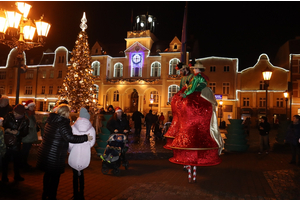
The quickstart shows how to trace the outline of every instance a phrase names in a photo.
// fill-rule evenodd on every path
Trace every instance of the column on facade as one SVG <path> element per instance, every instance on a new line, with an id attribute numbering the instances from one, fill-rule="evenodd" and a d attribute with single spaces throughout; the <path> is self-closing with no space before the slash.
<path id="1" fill-rule="evenodd" d="M 143 94 L 139 94 L 139 106 L 138 110 L 142 113 L 143 113 L 143 107 L 144 103 L 143 98 Z"/>
<path id="2" fill-rule="evenodd" d="M 161 100 L 162 96 L 160 94 L 159 97 L 159 102 L 158 113 L 161 113 L 161 104 L 162 98 Z"/>
<path id="3" fill-rule="evenodd" d="M 273 100 L 274 94 L 274 92 L 268 92 L 269 96 L 268 98 L 269 102 L 269 103 L 268 106 L 269 104 L 269 109 L 273 108 L 274 106 Z"/>
<path id="4" fill-rule="evenodd" d="M 124 98 L 124 94 L 119 94 L 119 103 L 120 101 L 119 105 L 124 111 L 124 105 L 123 98 L 124 100 L 123 96 Z"/>
<path id="5" fill-rule="evenodd" d="M 253 92 L 252 95 L 252 102 L 251 100 L 252 105 L 252 109 L 255 108 L 256 108 L 257 104 L 256 106 L 257 102 L 257 98 L 256 100 L 257 96 L 257 92 Z"/>
<path id="6" fill-rule="evenodd" d="M 107 94 L 103 95 L 103 108 L 106 109 L 106 95 Z"/>

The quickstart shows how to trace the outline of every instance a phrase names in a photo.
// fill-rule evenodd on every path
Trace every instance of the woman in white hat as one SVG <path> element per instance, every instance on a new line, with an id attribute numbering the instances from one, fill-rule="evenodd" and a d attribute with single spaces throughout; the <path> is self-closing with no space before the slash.
<path id="1" fill-rule="evenodd" d="M 197 61 L 196 63 L 192 63 L 191 68 L 194 68 L 194 75 L 191 79 L 185 91 L 181 94 L 182 100 L 182 106 L 179 112 L 181 116 L 184 116 L 184 123 L 181 124 L 177 135 L 173 141 L 171 146 L 174 156 L 169 160 L 172 162 L 178 164 L 186 165 L 189 173 L 188 178 L 189 178 L 189 182 L 196 181 L 196 166 L 208 166 L 220 164 L 221 160 L 219 156 L 219 149 L 222 145 L 218 138 L 216 139 L 211 133 L 211 120 L 213 116 L 213 104 L 207 99 L 202 97 L 201 94 L 202 90 L 207 87 L 208 77 L 202 73 L 206 69 L 201 62 Z M 193 166 L 193 179 L 191 172 Z"/>

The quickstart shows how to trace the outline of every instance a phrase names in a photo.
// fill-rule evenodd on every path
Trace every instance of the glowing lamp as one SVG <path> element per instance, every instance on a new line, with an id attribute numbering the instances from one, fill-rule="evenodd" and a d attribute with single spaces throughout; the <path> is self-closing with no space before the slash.
<path id="1" fill-rule="evenodd" d="M 272 75 L 272 72 L 268 67 L 262 72 L 263 76 L 263 77 L 265 81 L 269 81 L 270 80 Z"/>
<path id="2" fill-rule="evenodd" d="M 287 98 L 288 98 L 288 92 L 284 92 L 284 97 Z"/>
<path id="3" fill-rule="evenodd" d="M 141 23 L 141 27 L 144 27 L 144 23 L 142 21 Z"/>
<path id="4" fill-rule="evenodd" d="M 48 37 L 47 36 L 51 26 L 49 23 L 42 21 L 42 19 L 35 21 L 35 22 L 37 28 L 37 32 L 38 36 Z"/>
<path id="5" fill-rule="evenodd" d="M 0 33 L 5 33 L 7 28 L 7 23 L 5 11 L 1 10 L 0 11 Z"/>
<path id="6" fill-rule="evenodd" d="M 219 102 L 220 106 L 224 105 L 223 104 L 223 101 L 222 100 Z"/>
<path id="7" fill-rule="evenodd" d="M 152 17 L 149 16 L 148 18 L 148 22 L 151 23 L 153 21 Z"/>
<path id="8" fill-rule="evenodd" d="M 17 29 L 19 25 L 22 15 L 16 12 L 12 11 L 6 11 L 6 15 L 7 23 L 9 24 L 7 24 L 9 28 L 15 28 Z"/>
<path id="9" fill-rule="evenodd" d="M 19 11 L 23 14 L 24 18 L 28 18 L 27 17 L 32 6 L 26 3 L 22 2 L 16 2 L 16 5 Z"/>
<path id="10" fill-rule="evenodd" d="M 150 104 L 153 104 L 154 100 L 155 99 L 150 99 Z"/>
<path id="11" fill-rule="evenodd" d="M 45 103 L 47 101 L 47 97 L 45 97 L 44 99 Z"/>
<path id="12" fill-rule="evenodd" d="M 32 20 L 29 19 L 24 25 L 23 32 L 25 41 L 26 40 L 32 40 L 34 36 L 36 28 L 34 22 L 33 24 Z"/>

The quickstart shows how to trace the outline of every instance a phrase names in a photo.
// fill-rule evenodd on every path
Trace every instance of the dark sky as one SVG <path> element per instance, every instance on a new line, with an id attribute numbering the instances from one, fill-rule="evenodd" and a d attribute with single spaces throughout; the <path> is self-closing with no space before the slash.
<path id="1" fill-rule="evenodd" d="M 199 2 L 193 1 L 188 4 L 188 13 L 187 36 L 192 35 L 199 40 L 200 58 L 208 56 L 217 56 L 235 58 L 239 58 L 239 68 L 242 69 L 254 65 L 261 53 L 267 53 L 272 63 L 279 48 L 287 41 L 294 38 L 300 34 L 300 2 L 294 1 L 289 2 L 267 1 L 263 2 L 251 1 L 246 2 L 242 1 L 238 2 L 212 1 Z M 39 19 L 40 15 L 45 14 L 45 20 L 48 20 L 52 25 L 45 46 L 41 51 L 49 48 L 54 50 L 59 46 L 66 46 L 69 50 L 73 49 L 77 35 L 80 31 L 79 27 L 83 12 L 86 12 L 90 47 L 98 40 L 104 44 L 125 42 L 127 31 L 131 30 L 131 16 L 132 8 L 134 17 L 139 14 L 146 14 L 147 12 L 157 18 L 158 25 L 156 35 L 158 39 L 171 41 L 176 35 L 181 40 L 181 33 L 185 1 L 112 1 L 108 2 L 96 1 L 37 1 L 33 2 L 28 2 L 32 7 L 29 17 L 33 19 Z M 1 7 L 6 8 L 15 2 L 1 2 Z"/>

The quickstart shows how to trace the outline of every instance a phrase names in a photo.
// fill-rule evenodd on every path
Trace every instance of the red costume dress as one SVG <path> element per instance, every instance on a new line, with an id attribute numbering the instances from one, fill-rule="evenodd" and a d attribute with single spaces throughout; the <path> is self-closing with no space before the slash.
<path id="1" fill-rule="evenodd" d="M 181 80 L 180 87 L 180 91 L 177 92 L 173 97 L 171 101 L 171 105 L 172 113 L 173 117 L 172 122 L 167 132 L 164 136 L 166 139 L 166 145 L 163 147 L 166 149 L 172 150 L 170 147 L 172 143 L 178 132 L 181 120 L 182 120 L 182 116 L 180 112 L 179 114 L 178 111 L 182 106 L 182 97 L 179 95 L 181 94 L 185 91 L 187 87 L 185 86 L 187 82 L 189 82 L 193 76 L 193 74 L 188 74 L 190 75 L 184 76 Z"/>
<path id="2" fill-rule="evenodd" d="M 181 107 L 175 107 L 176 111 L 186 120 L 180 120 L 179 129 L 177 135 L 173 141 L 171 147 L 173 151 L 174 156 L 168 160 L 171 162 L 178 164 L 197 166 L 205 166 L 216 165 L 221 162 L 218 151 L 220 147 L 216 141 L 211 135 L 211 120 L 213 113 L 213 108 L 211 103 L 207 100 L 201 97 L 201 90 L 207 86 L 207 82 L 200 72 L 191 79 L 187 89 L 184 91 L 183 98 L 180 96 L 181 100 L 177 100 Z M 172 109 L 173 112 L 173 106 Z"/>

